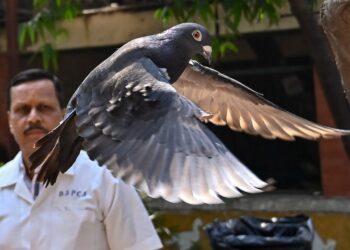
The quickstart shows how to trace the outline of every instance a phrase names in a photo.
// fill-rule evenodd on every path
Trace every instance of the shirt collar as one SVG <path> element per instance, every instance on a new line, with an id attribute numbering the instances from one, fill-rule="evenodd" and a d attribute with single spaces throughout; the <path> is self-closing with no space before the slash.
<path id="1" fill-rule="evenodd" d="M 10 161 L 0 168 L 0 188 L 12 185 L 17 183 L 20 178 L 24 174 L 25 174 L 23 162 L 22 157 L 22 153 L 18 152 L 16 156 Z M 75 168 L 74 166 L 78 163 L 76 162 L 63 174 L 65 175 L 74 176 L 75 172 Z"/>

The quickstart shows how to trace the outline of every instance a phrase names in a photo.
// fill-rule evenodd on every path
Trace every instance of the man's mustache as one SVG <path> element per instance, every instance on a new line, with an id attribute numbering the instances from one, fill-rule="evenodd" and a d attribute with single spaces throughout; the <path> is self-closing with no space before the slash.
<path id="1" fill-rule="evenodd" d="M 29 125 L 26 129 L 25 127 L 24 134 L 26 134 L 30 132 L 30 131 L 35 129 L 36 130 L 41 130 L 46 133 L 50 132 L 49 131 L 49 130 L 45 128 L 40 125 L 36 124 L 32 124 L 34 125 Z"/>

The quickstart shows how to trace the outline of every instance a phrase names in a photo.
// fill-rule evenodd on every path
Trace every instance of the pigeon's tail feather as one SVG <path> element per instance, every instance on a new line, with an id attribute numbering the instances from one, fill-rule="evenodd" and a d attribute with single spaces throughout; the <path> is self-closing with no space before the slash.
<path id="1" fill-rule="evenodd" d="M 76 115 L 74 110 L 67 116 L 63 122 L 48 134 L 37 142 L 35 146 L 37 149 L 30 157 L 32 168 L 40 168 L 37 178 L 37 180 L 47 184 L 45 185 L 51 184 L 52 185 L 56 182 L 59 172 L 65 173 L 75 161 L 81 149 L 83 140 L 82 138 L 78 136 L 75 123 L 75 119 Z"/>
<path id="2" fill-rule="evenodd" d="M 30 156 L 31 167 L 32 169 L 36 169 L 45 159 L 50 153 L 55 146 L 57 139 L 62 131 L 63 127 L 62 123 L 60 125 L 55 128 L 55 129 L 51 131 L 45 136 L 36 142 L 34 147 L 35 149 L 34 153 Z"/>

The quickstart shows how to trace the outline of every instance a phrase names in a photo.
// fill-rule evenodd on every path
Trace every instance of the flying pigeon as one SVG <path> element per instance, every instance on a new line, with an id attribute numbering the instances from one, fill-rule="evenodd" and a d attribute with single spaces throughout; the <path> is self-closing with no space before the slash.
<path id="1" fill-rule="evenodd" d="M 54 184 L 59 173 L 67 171 L 75 160 L 81 149 L 86 150 L 90 158 L 107 167 L 116 176 L 144 191 L 151 197 L 161 197 L 170 202 L 184 202 L 192 204 L 212 204 L 222 202 L 221 197 L 238 197 L 245 193 L 261 192 L 268 184 L 257 177 L 227 149 L 221 141 L 205 126 L 205 122 L 229 126 L 232 130 L 241 131 L 271 139 L 293 140 L 297 137 L 309 139 L 332 138 L 350 134 L 350 131 L 330 128 L 306 120 L 282 109 L 265 99 L 258 93 L 239 82 L 191 59 L 194 55 L 199 54 L 209 61 L 211 55 L 210 34 L 203 26 L 193 23 L 181 23 L 161 33 L 136 39 L 127 43 L 99 65 L 88 75 L 75 92 L 69 102 L 64 120 L 53 130 L 36 143 L 37 149 L 31 158 L 33 168 L 41 167 L 37 179 L 47 184 Z"/>

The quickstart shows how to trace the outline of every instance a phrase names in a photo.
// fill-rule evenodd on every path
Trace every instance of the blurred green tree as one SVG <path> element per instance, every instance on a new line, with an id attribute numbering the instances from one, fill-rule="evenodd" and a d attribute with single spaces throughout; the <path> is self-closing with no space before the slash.
<path id="1" fill-rule="evenodd" d="M 215 27 L 215 35 L 213 41 L 214 58 L 224 55 L 227 50 L 238 51 L 234 41 L 238 33 L 238 27 L 243 17 L 250 22 L 259 21 L 267 19 L 270 25 L 277 25 L 280 18 L 279 9 L 288 1 L 284 0 L 194 0 L 190 1 L 186 0 L 176 0 L 172 1 L 164 0 L 160 0 L 164 7 L 158 8 L 155 12 L 155 17 L 167 23 L 171 18 L 175 18 L 178 22 L 189 21 L 195 16 L 199 16 L 204 23 L 208 23 L 211 20 L 218 20 L 219 16 L 219 8 L 221 8 L 223 15 L 224 24 L 228 31 L 223 36 L 220 32 L 220 27 L 217 21 Z M 41 47 L 39 48 L 42 58 L 43 68 L 57 70 L 58 66 L 58 56 L 55 44 L 65 38 L 70 34 L 61 25 L 62 20 L 71 20 L 78 16 L 82 11 L 82 0 L 33 0 L 33 18 L 27 22 L 21 24 L 19 32 L 19 44 L 21 48 L 29 44 L 35 44 L 40 40 Z"/>
<path id="2" fill-rule="evenodd" d="M 41 44 L 39 51 L 41 54 L 43 67 L 47 69 L 51 68 L 56 71 L 58 67 L 58 56 L 57 51 L 55 48 L 55 44 L 60 41 L 60 39 L 68 37 L 68 33 L 66 29 L 61 26 L 60 22 L 64 20 L 71 20 L 78 16 L 81 12 L 81 0 L 33 0 L 33 18 L 27 22 L 21 24 L 19 30 L 19 37 L 18 35 L 20 49 L 22 48 L 27 44 L 35 44 L 40 40 Z"/>

